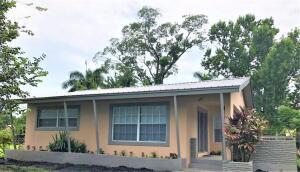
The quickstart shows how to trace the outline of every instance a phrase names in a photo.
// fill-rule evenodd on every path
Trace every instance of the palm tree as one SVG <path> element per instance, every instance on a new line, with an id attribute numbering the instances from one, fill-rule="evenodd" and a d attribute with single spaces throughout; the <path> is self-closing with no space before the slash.
<path id="1" fill-rule="evenodd" d="M 102 75 L 108 73 L 108 71 L 106 68 L 102 67 L 93 71 L 89 69 L 87 70 L 86 71 L 85 75 L 82 73 L 78 71 L 74 71 L 70 73 L 69 78 L 69 79 L 62 84 L 62 88 L 64 89 L 71 88 L 67 91 L 69 92 L 73 92 L 79 90 L 83 90 L 96 89 L 99 87 L 105 87 L 105 77 Z"/>

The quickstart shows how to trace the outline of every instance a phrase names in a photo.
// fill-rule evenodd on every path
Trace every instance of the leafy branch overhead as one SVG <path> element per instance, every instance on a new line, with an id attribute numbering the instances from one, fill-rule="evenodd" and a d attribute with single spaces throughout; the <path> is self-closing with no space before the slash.
<path id="1" fill-rule="evenodd" d="M 159 24 L 158 20 L 161 15 L 157 9 L 147 7 L 143 7 L 138 13 L 138 21 L 129 24 L 123 27 L 122 32 L 122 38 L 112 38 L 109 46 L 108 46 L 96 54 L 94 58 L 97 60 L 104 58 L 104 59 L 113 61 L 115 72 L 118 77 L 110 79 L 113 79 L 123 78 L 130 73 L 134 79 L 132 83 L 138 82 L 144 85 L 155 84 L 162 84 L 165 79 L 177 72 L 176 62 L 180 59 L 181 56 L 194 46 L 201 48 L 205 39 L 203 26 L 207 23 L 207 17 L 204 15 L 187 15 L 183 16 L 183 21 L 180 23 L 174 23 L 168 22 Z"/>
<path id="2" fill-rule="evenodd" d="M 14 119 L 12 113 L 14 112 L 18 113 L 22 113 L 22 111 L 18 105 L 18 101 L 14 98 L 24 98 L 28 96 L 29 92 L 23 88 L 26 86 L 37 86 L 37 84 L 41 82 L 41 78 L 47 74 L 40 65 L 41 61 L 45 58 L 44 54 L 39 57 L 35 57 L 31 58 L 27 57 L 20 47 L 12 46 L 11 42 L 18 38 L 21 32 L 23 32 L 29 35 L 33 35 L 33 33 L 24 26 L 20 26 L 17 22 L 7 19 L 7 14 L 10 10 L 16 6 L 16 2 L 12 0 L 13 1 L 6 1 L 1 0 L 0 3 L 0 115 L 4 116 L 8 115 L 10 119 L 9 124 L 12 129 L 12 134 L 14 137 Z M 16 148 L 16 146 L 13 138 L 14 147 Z"/>

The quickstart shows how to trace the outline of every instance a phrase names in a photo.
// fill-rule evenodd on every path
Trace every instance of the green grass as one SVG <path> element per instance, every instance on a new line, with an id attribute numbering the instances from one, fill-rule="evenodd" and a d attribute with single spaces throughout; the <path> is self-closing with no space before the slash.
<path id="1" fill-rule="evenodd" d="M 3 172 L 50 172 L 51 170 L 43 168 L 32 167 L 26 166 L 9 165 L 8 165 L 0 165 L 0 171 Z"/>

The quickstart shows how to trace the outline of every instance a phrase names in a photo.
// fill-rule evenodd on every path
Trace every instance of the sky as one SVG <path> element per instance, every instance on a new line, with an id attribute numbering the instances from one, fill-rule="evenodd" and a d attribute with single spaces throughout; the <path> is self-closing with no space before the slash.
<path id="1" fill-rule="evenodd" d="M 160 21 L 179 22 L 185 14 L 203 14 L 207 16 L 209 23 L 204 27 L 208 30 L 209 26 L 221 20 L 236 20 L 238 16 L 248 14 L 253 14 L 259 19 L 269 17 L 273 17 L 276 27 L 280 29 L 279 37 L 285 34 L 295 27 L 300 27 L 300 0 L 179 0 L 91 0 L 22 0 L 18 0 L 17 7 L 10 11 L 10 17 L 34 32 L 34 36 L 21 35 L 13 44 L 20 46 L 28 57 L 37 57 L 44 53 L 46 54 L 46 58 L 41 64 L 43 68 L 49 72 L 47 76 L 43 78 L 43 82 L 36 87 L 26 87 L 32 96 L 43 96 L 61 94 L 67 91 L 62 89 L 61 84 L 67 79 L 70 72 L 76 70 L 83 72 L 86 70 L 85 61 L 87 61 L 89 68 L 94 69 L 98 66 L 92 60 L 94 54 L 102 49 L 109 44 L 110 38 L 116 37 L 120 37 L 122 27 L 127 24 L 136 20 L 136 12 L 144 6 L 148 6 L 159 9 L 162 14 Z M 177 74 L 166 79 L 164 83 L 188 82 L 197 80 L 193 77 L 193 73 L 202 69 L 200 64 L 203 57 L 204 50 L 193 48 L 185 54 L 178 62 L 178 74 Z M 46 12 L 40 12 L 23 4 L 32 2 L 48 9 Z M 29 18 L 24 18 L 27 16 L 32 16 Z"/>

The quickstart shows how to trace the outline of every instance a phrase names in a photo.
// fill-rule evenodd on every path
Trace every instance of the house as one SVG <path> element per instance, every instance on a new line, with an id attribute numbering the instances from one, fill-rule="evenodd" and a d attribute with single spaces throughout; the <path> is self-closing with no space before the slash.
<path id="1" fill-rule="evenodd" d="M 230 159 L 232 155 L 228 149 L 224 149 L 225 145 L 225 140 L 223 136 L 224 116 L 232 115 L 235 107 L 252 107 L 252 98 L 249 78 L 235 78 L 230 79 L 196 82 L 137 87 L 90 90 L 73 92 L 58 96 L 36 97 L 28 98 L 23 100 L 31 110 L 27 115 L 26 124 L 25 146 L 33 147 L 45 149 L 52 138 L 58 131 L 65 130 L 70 131 L 71 136 L 87 145 L 87 149 L 96 153 L 102 148 L 106 154 L 113 155 L 115 151 L 119 152 L 123 151 L 127 152 L 127 156 L 131 151 L 134 156 L 150 155 L 153 151 L 160 157 L 170 156 L 170 153 L 174 153 L 180 158 L 186 159 L 188 165 L 193 158 L 199 158 L 212 152 L 222 152 L 222 156 L 223 160 Z"/>

